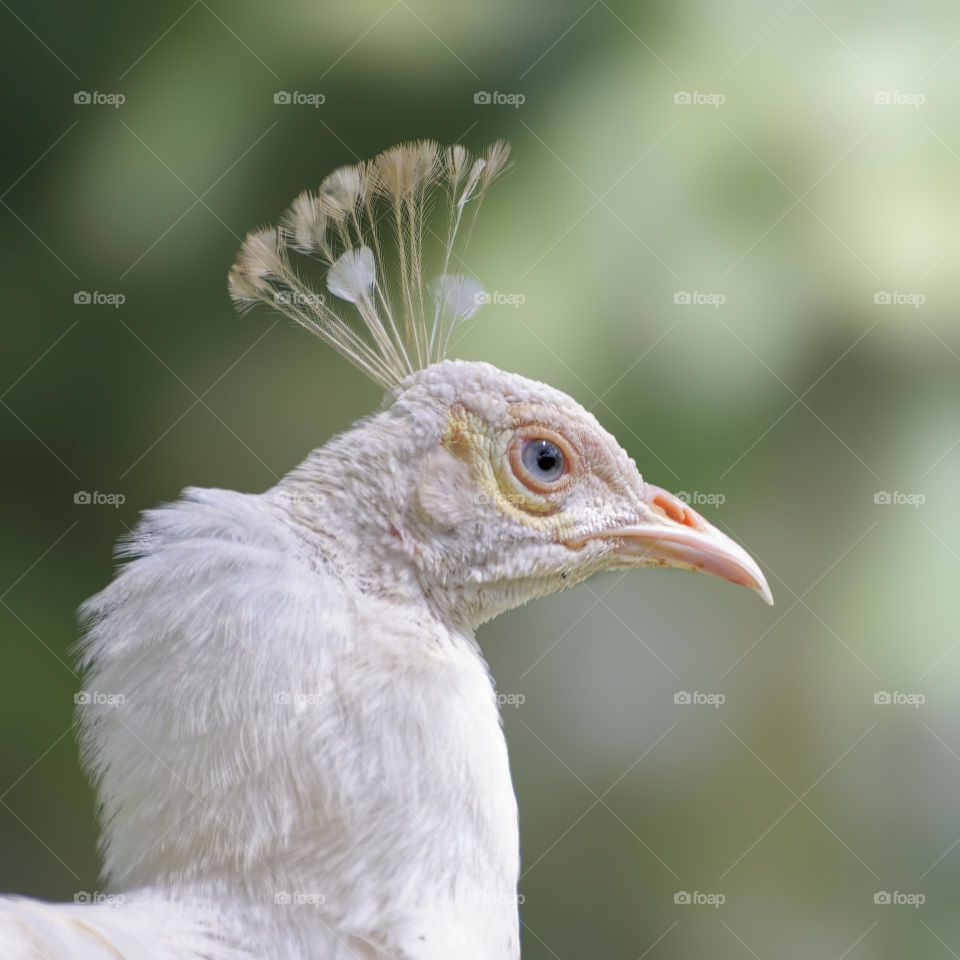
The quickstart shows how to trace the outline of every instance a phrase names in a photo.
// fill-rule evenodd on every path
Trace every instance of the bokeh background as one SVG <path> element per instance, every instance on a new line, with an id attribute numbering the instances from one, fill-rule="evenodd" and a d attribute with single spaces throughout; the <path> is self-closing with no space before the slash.
<path id="1" fill-rule="evenodd" d="M 945 2 L 861 4 L 844 0 L 450 3 L 428 0 L 126 4 L 0 2 L 5 124 L 0 181 L 4 297 L 0 389 L 4 485 L 0 604 L 0 889 L 58 899 L 98 889 L 95 809 L 72 740 L 74 608 L 111 578 L 111 547 L 142 511 L 193 484 L 262 491 L 318 444 L 378 404 L 378 392 L 325 347 L 264 311 L 235 316 L 224 283 L 240 238 L 335 166 L 416 136 L 481 146 L 499 135 L 513 141 L 515 166 L 489 198 L 467 262 L 502 299 L 486 309 L 456 350 L 564 388 L 596 413 L 656 483 L 681 491 L 756 554 L 770 577 L 776 607 L 718 582 L 663 570 L 605 577 L 498 619 L 480 636 L 501 691 L 522 820 L 525 958 L 942 958 L 960 954 L 960 505 L 960 282 L 960 11 Z M 280 92 L 324 96 L 323 104 L 273 102 Z M 79 492 L 104 494 L 123 504 L 75 503 Z"/>

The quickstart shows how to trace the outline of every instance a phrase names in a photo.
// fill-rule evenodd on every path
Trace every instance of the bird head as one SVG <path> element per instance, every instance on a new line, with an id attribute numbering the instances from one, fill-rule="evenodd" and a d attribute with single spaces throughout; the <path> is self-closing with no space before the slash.
<path id="1" fill-rule="evenodd" d="M 547 385 L 481 363 L 452 360 L 435 364 L 411 376 L 388 396 L 383 410 L 315 452 L 283 485 L 285 502 L 298 504 L 312 528 L 334 530 L 334 540 L 347 546 L 342 567 L 356 571 L 358 580 L 391 585 L 404 594 L 423 596 L 445 618 L 472 628 L 506 610 L 573 585 L 600 571 L 647 567 L 672 567 L 700 571 L 749 587 L 772 604 L 767 582 L 751 555 L 675 495 L 644 480 L 636 464 L 592 414 L 567 395 Z"/>
<path id="2" fill-rule="evenodd" d="M 265 301 L 322 338 L 388 392 L 385 409 L 326 446 L 280 486 L 301 491 L 308 506 L 297 511 L 338 555 L 338 566 L 366 582 L 409 594 L 415 588 L 447 616 L 472 626 L 526 600 L 577 583 L 599 570 L 664 565 L 699 570 L 751 587 L 770 603 L 770 591 L 756 563 L 745 551 L 676 496 L 645 481 L 634 462 L 589 412 L 562 392 L 481 363 L 445 360 L 452 336 L 490 299 L 474 276 L 447 271 L 465 261 L 455 242 L 463 220 L 475 214 L 490 184 L 507 168 L 509 148 L 499 141 L 474 158 L 461 146 L 445 147 L 426 141 L 392 147 L 371 160 L 334 170 L 314 192 L 301 193 L 277 225 L 247 236 L 230 275 L 230 293 L 241 308 Z M 324 290 L 310 285 L 292 259 L 296 253 L 307 268 L 325 267 Z M 309 515 L 310 498 L 322 487 L 325 516 Z M 423 279 L 428 263 L 439 271 L 431 280 Z"/>
<path id="3" fill-rule="evenodd" d="M 633 460 L 595 417 L 569 396 L 546 385 L 479 363 L 448 361 L 418 373 L 394 401 L 394 412 L 404 420 L 424 420 L 434 425 L 411 478 L 402 525 L 426 591 L 449 599 L 476 624 L 534 597 L 546 595 L 579 582 L 599 571 L 646 567 L 673 567 L 701 571 L 750 588 L 772 604 L 770 589 L 757 564 L 745 550 L 672 493 L 645 481 Z"/>

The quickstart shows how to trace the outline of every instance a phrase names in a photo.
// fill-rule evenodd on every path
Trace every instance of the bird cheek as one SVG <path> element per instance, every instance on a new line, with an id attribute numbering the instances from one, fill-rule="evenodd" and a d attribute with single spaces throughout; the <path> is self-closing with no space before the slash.
<path id="1" fill-rule="evenodd" d="M 498 464 L 496 475 L 499 499 L 506 513 L 521 521 L 535 517 L 548 516 L 557 512 L 560 506 L 555 498 L 535 493 L 524 486 L 518 481 L 505 455 Z"/>
<path id="2" fill-rule="evenodd" d="M 415 492 L 415 506 L 420 518 L 441 531 L 448 532 L 469 523 L 475 522 L 478 517 L 478 498 L 472 472 L 468 464 L 455 456 L 443 447 L 439 447 L 423 459 L 421 470 L 421 477 Z"/>

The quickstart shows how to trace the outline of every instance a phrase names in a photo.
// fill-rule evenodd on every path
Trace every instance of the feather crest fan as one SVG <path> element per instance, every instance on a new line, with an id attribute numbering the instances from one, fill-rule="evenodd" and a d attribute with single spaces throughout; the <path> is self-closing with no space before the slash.
<path id="1" fill-rule="evenodd" d="M 398 144 L 368 161 L 338 168 L 325 178 L 317 191 L 305 191 L 294 200 L 278 225 L 256 230 L 247 235 L 228 278 L 231 296 L 242 309 L 264 301 L 325 340 L 373 380 L 389 390 L 413 372 L 445 358 L 454 330 L 474 315 L 488 297 L 477 279 L 454 271 L 464 251 L 457 243 L 466 218 L 472 222 L 491 182 L 507 167 L 510 147 L 500 140 L 475 158 L 460 144 L 444 148 L 432 140 Z M 324 293 L 307 282 L 292 261 L 291 251 L 320 264 L 326 271 Z"/>

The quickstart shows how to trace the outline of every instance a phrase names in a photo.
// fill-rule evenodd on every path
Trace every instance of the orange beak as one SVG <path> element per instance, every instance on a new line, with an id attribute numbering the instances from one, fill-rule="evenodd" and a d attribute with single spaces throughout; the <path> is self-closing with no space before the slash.
<path id="1" fill-rule="evenodd" d="M 667 566 L 700 571 L 752 589 L 769 605 L 773 605 L 772 594 L 765 577 L 754 559 L 738 544 L 704 519 L 682 500 L 662 488 L 647 483 L 644 513 L 639 523 L 593 533 L 590 538 L 614 539 L 622 541 L 615 554 L 623 560 L 625 566 Z"/>

